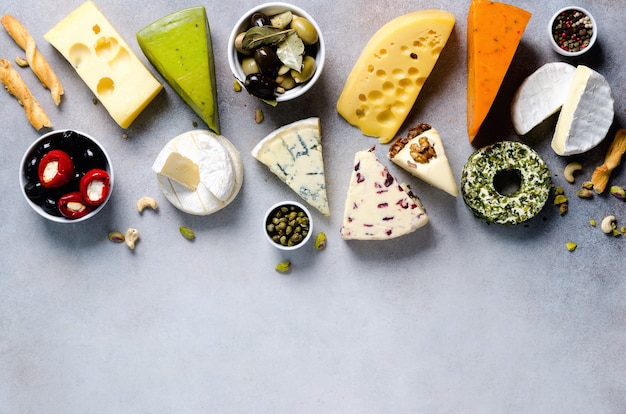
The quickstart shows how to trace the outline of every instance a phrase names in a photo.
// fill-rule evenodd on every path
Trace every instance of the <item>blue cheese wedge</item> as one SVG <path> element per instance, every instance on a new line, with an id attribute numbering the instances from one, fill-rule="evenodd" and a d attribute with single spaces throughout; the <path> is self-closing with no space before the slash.
<path id="1" fill-rule="evenodd" d="M 516 91 L 511 104 L 511 117 L 515 132 L 519 135 L 525 135 L 546 119 L 560 110 L 567 98 L 576 67 L 564 62 L 552 62 L 542 66 L 525 79 Z"/>
<path id="2" fill-rule="evenodd" d="M 384 240 L 399 237 L 410 233 L 427 224 L 429 219 L 419 199 L 408 187 L 399 183 L 379 161 L 373 149 L 357 152 L 355 156 L 354 165 L 345 204 L 343 222 L 340 232 L 342 238 L 346 240 Z"/>
<path id="3" fill-rule="evenodd" d="M 551 144 L 552 148 L 558 155 L 565 156 L 581 154 L 597 146 L 606 136 L 613 122 L 614 114 L 614 101 L 609 83 L 602 75 L 586 66 L 579 65 L 576 69 L 564 103 L 561 110 Z"/>
<path id="4" fill-rule="evenodd" d="M 68 15 L 44 35 L 45 39 L 57 49 L 72 66 L 117 123 L 123 128 L 127 128 L 155 97 L 162 90 L 162 86 L 150 72 L 119 33 L 92 1 L 87 1 Z"/>
<path id="5" fill-rule="evenodd" d="M 397 139 L 390 147 L 388 155 L 390 160 L 413 175 L 431 185 L 444 191 L 453 196 L 458 196 L 459 190 L 447 157 L 445 151 L 441 137 L 437 130 L 426 124 L 420 124 L 410 130 L 409 137 Z"/>
<path id="6" fill-rule="evenodd" d="M 160 152 L 153 164 L 152 169 L 157 175 L 158 181 L 162 191 L 167 199 L 179 209 L 190 214 L 199 215 L 207 215 L 215 212 L 225 207 L 236 197 L 243 183 L 243 167 L 240 155 L 232 143 L 224 137 L 207 130 L 194 130 L 180 135 L 170 140 Z"/>
<path id="7" fill-rule="evenodd" d="M 329 203 L 327 195 L 322 149 L 322 142 L 320 128 L 320 119 L 316 117 L 310 117 L 284 126 L 272 132 L 258 143 L 252 150 L 252 156 L 265 165 L 279 178 L 309 204 L 326 216 L 330 215 Z"/>

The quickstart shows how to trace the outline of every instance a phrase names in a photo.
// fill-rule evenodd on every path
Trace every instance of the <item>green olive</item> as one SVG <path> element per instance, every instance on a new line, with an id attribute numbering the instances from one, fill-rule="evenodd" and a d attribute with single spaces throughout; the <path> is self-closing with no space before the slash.
<path id="1" fill-rule="evenodd" d="M 246 76 L 252 74 L 259 73 L 260 71 L 258 65 L 253 57 L 248 57 L 250 58 L 244 58 L 241 63 L 243 72 Z"/>
<path id="2" fill-rule="evenodd" d="M 304 44 L 308 45 L 312 45 L 318 41 L 318 34 L 316 29 L 310 21 L 305 18 L 298 16 L 293 16 L 293 18 L 290 25 L 292 29 L 294 29 Z"/>
<path id="3" fill-rule="evenodd" d="M 316 62 L 314 58 L 308 55 L 303 58 L 302 70 L 300 72 L 293 70 L 291 71 L 291 75 L 297 84 L 303 83 L 311 79 L 316 70 Z"/>
<path id="4" fill-rule="evenodd" d="M 243 39 L 245 36 L 246 32 L 243 32 L 238 34 L 234 41 L 235 45 L 234 45 L 236 50 L 240 53 L 244 54 L 245 55 L 250 55 L 252 51 L 243 48 Z"/>
<path id="5" fill-rule="evenodd" d="M 288 73 L 280 76 L 278 76 L 276 80 L 280 87 L 281 87 L 286 90 L 294 89 L 293 88 L 297 85 L 290 73 Z"/>

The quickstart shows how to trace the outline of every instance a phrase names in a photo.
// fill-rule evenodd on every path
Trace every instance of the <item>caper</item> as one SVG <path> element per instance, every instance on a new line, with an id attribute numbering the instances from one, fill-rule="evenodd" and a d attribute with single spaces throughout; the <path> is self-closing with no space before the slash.
<path id="1" fill-rule="evenodd" d="M 256 61 L 253 57 L 248 57 L 243 59 L 241 63 L 243 72 L 246 76 L 252 74 L 259 73 L 260 69 Z"/>
<path id="2" fill-rule="evenodd" d="M 311 79 L 314 74 L 316 70 L 316 62 L 314 58 L 308 55 L 303 58 L 302 69 L 300 72 L 292 69 L 291 71 L 291 75 L 297 84 L 303 83 Z"/>
<path id="3" fill-rule="evenodd" d="M 290 24 L 291 28 L 295 30 L 297 35 L 302 40 L 304 44 L 309 45 L 313 44 L 317 42 L 319 37 L 316 29 L 310 21 L 305 18 L 298 16 L 294 16 Z"/>

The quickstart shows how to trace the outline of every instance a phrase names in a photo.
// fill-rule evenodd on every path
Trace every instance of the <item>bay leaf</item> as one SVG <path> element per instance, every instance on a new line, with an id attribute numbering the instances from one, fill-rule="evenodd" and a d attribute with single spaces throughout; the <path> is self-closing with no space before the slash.
<path id="1" fill-rule="evenodd" d="M 284 40 L 290 32 L 294 31 L 293 29 L 285 30 L 279 29 L 269 26 L 261 26 L 259 27 L 252 27 L 246 32 L 242 41 L 242 45 L 243 49 L 252 50 L 264 45 L 273 46 L 278 44 Z"/>
<path id="2" fill-rule="evenodd" d="M 302 68 L 303 55 L 305 50 L 304 44 L 298 35 L 294 32 L 289 34 L 283 42 L 279 44 L 277 51 L 277 55 L 282 63 L 290 68 L 300 72 Z"/>

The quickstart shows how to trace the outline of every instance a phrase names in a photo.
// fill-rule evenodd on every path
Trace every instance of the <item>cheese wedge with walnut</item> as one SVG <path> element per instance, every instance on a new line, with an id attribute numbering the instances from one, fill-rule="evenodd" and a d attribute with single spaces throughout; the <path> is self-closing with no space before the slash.
<path id="1" fill-rule="evenodd" d="M 426 124 L 420 124 L 409 129 L 408 137 L 396 139 L 389 149 L 388 157 L 393 162 L 413 175 L 431 185 L 444 191 L 453 196 L 458 196 L 458 187 L 445 152 L 442 140 L 437 130 Z"/>

